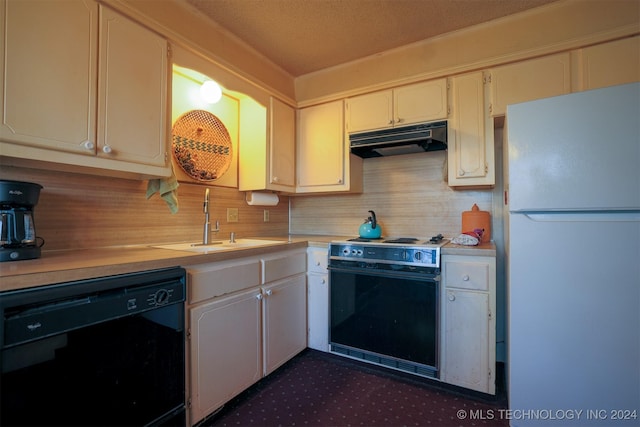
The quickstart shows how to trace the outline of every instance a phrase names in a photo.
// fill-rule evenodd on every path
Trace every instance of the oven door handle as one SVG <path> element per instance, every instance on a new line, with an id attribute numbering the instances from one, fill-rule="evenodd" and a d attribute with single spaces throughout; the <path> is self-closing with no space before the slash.
<path id="1" fill-rule="evenodd" d="M 427 281 L 439 283 L 440 281 L 440 275 L 438 274 L 411 273 L 406 271 L 397 272 L 390 270 L 381 270 L 381 269 L 354 267 L 355 268 L 342 267 L 328 266 L 329 272 L 341 273 L 358 274 L 373 276 L 394 278 L 407 279 L 422 281 Z"/>

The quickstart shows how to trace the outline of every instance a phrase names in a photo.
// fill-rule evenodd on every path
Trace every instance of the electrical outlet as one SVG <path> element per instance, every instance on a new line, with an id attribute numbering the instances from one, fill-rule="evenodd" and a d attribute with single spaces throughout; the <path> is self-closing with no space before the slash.
<path id="1" fill-rule="evenodd" d="M 265 222 L 269 222 L 270 220 L 270 215 L 269 210 L 263 210 L 263 221 Z"/>
<path id="2" fill-rule="evenodd" d="M 234 222 L 238 222 L 238 208 L 227 208 L 227 222 L 229 223 Z"/>

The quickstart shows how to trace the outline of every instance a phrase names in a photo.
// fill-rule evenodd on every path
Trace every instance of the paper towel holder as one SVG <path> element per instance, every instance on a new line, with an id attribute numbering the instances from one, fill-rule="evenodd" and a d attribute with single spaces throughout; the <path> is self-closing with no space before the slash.
<path id="1" fill-rule="evenodd" d="M 278 205 L 279 201 L 279 197 L 276 193 L 268 192 L 249 191 L 245 193 L 245 199 L 248 205 L 255 206 L 274 206 Z"/>

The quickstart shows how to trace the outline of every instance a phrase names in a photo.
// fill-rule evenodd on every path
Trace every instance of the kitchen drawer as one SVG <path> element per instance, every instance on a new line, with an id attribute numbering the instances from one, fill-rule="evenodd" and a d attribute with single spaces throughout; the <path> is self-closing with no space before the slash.
<path id="1" fill-rule="evenodd" d="M 226 294 L 261 285 L 261 264 L 259 259 L 253 259 L 228 263 L 216 263 L 208 265 L 199 266 L 187 269 L 188 285 L 188 300 L 190 304 L 195 303 Z"/>
<path id="2" fill-rule="evenodd" d="M 306 268 L 306 251 L 289 252 L 280 253 L 273 257 L 262 259 L 264 283 L 267 283 L 294 275 L 304 273 Z"/>
<path id="3" fill-rule="evenodd" d="M 328 250 L 316 249 L 311 249 L 311 248 L 307 250 L 307 273 L 315 273 L 326 274 L 328 265 Z"/>
<path id="4" fill-rule="evenodd" d="M 473 290 L 488 291 L 489 287 L 490 264 L 482 262 L 466 262 L 450 261 L 443 259 L 444 283 L 447 288 L 456 288 Z"/>

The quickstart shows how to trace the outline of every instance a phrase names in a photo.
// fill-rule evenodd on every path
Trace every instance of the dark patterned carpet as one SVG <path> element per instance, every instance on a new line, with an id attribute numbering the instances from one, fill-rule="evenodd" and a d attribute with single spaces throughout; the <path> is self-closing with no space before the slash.
<path id="1" fill-rule="evenodd" d="M 429 380 L 351 360 L 340 356 L 307 349 L 276 371 L 234 399 L 214 416 L 203 422 L 201 426 L 219 427 L 226 426 L 440 426 L 508 426 L 508 420 L 502 415 L 507 403 L 503 397 L 494 398 L 488 395 L 470 393 Z"/>

